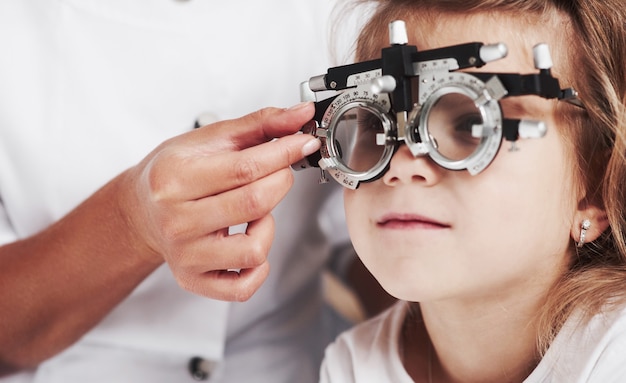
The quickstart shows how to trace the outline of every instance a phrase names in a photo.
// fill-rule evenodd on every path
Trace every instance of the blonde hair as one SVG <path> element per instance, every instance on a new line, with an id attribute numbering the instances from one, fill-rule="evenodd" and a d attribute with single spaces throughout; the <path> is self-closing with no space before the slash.
<path id="1" fill-rule="evenodd" d="M 623 304 L 626 299 L 626 37 L 626 8 L 622 0 L 356 0 L 357 5 L 376 3 L 375 12 L 362 29 L 357 42 L 355 59 L 361 61 L 379 57 L 381 31 L 385 31 L 389 22 L 396 19 L 403 19 L 416 12 L 428 12 L 429 16 L 439 13 L 502 13 L 525 20 L 555 20 L 559 14 L 569 21 L 564 27 L 569 29 L 569 40 L 563 50 L 567 67 L 563 68 L 561 83 L 578 90 L 585 109 L 574 112 L 571 106 L 560 104 L 556 110 L 557 116 L 567 128 L 560 132 L 571 147 L 575 162 L 576 176 L 583 199 L 582 204 L 593 204 L 606 210 L 610 226 L 599 239 L 578 250 L 569 270 L 551 290 L 537 319 L 538 331 L 538 352 L 544 353 L 556 334 L 574 309 L 582 313 L 585 320 L 612 304 Z"/>

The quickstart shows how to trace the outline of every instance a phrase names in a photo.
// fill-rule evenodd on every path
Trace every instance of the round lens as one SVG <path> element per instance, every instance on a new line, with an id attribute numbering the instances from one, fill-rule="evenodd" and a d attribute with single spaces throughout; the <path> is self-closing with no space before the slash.
<path id="1" fill-rule="evenodd" d="M 357 106 L 349 109 L 339 117 L 335 127 L 333 136 L 336 155 L 340 157 L 342 163 L 354 172 L 366 172 L 375 167 L 379 162 L 385 151 L 383 122 L 376 113 L 364 107 Z M 382 137 L 384 142 L 379 142 Z"/>
<path id="2" fill-rule="evenodd" d="M 432 107 L 428 116 L 426 130 L 434 148 L 443 156 L 452 161 L 459 161 L 469 157 L 480 145 L 482 138 L 483 119 L 479 109 L 475 105 L 474 100 L 463 94 L 457 93 L 448 93 L 439 98 Z"/>

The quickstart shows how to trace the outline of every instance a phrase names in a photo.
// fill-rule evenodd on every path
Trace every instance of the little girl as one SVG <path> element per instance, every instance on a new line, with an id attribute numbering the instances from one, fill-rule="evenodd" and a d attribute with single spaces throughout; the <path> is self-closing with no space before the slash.
<path id="1" fill-rule="evenodd" d="M 431 155 L 416 155 L 403 142 L 379 177 L 345 190 L 345 205 L 350 235 L 361 260 L 386 290 L 400 301 L 385 313 L 342 334 L 327 350 L 321 373 L 321 382 L 497 382 L 626 382 L 626 109 L 626 7 L 623 0 L 378 0 L 372 16 L 361 31 L 356 54 L 357 62 L 381 58 L 381 50 L 389 45 L 387 27 L 392 20 L 405 20 L 409 43 L 419 51 L 476 41 L 488 44 L 504 43 L 509 50 L 505 58 L 462 71 L 477 73 L 536 73 L 532 50 L 540 42 L 550 47 L 554 64 L 551 72 L 561 85 L 577 90 L 579 107 L 555 98 L 533 96 L 505 97 L 499 100 L 505 120 L 542 121 L 546 135 L 537 139 L 518 139 L 515 151 L 504 141 L 488 166 L 473 175 L 467 170 L 446 168 Z M 450 113 L 463 114 L 449 105 L 440 116 L 431 112 L 431 123 L 453 123 Z M 367 154 L 354 150 L 351 161 L 358 161 Z"/>

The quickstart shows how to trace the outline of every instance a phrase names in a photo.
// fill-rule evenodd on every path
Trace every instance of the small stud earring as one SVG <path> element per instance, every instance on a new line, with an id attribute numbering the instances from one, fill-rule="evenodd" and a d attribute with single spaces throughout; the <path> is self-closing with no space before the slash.
<path id="1" fill-rule="evenodd" d="M 585 238 L 587 230 L 590 228 L 591 224 L 590 219 L 586 219 L 582 221 L 581 225 L 581 229 L 579 241 L 578 240 L 577 247 L 579 247 L 579 248 L 583 246 L 585 242 Z"/>

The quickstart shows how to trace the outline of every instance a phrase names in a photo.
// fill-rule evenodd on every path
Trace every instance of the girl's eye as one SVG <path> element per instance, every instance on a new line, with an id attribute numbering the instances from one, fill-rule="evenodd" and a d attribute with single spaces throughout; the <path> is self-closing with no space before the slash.
<path id="1" fill-rule="evenodd" d="M 475 145 L 480 141 L 481 137 L 479 136 L 477 137 L 472 134 L 474 125 L 482 125 L 482 117 L 478 114 L 472 114 L 468 115 L 460 116 L 454 124 L 454 131 L 452 132 L 454 140 L 460 143 L 464 143 L 468 144 Z"/>
<path id="2" fill-rule="evenodd" d="M 358 116 L 357 123 L 359 131 L 365 132 L 369 131 L 382 132 L 382 123 L 380 119 L 374 115 L 370 113 L 364 113 Z"/>
<path id="3" fill-rule="evenodd" d="M 456 121 L 454 125 L 455 127 L 455 131 L 460 132 L 472 134 L 472 128 L 474 125 L 478 125 L 482 124 L 482 117 L 478 114 L 471 114 L 469 115 L 459 116 Z"/>

